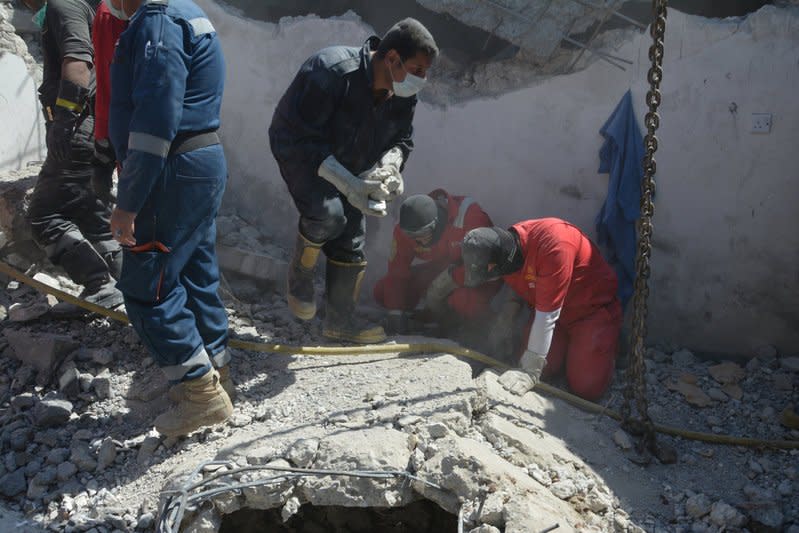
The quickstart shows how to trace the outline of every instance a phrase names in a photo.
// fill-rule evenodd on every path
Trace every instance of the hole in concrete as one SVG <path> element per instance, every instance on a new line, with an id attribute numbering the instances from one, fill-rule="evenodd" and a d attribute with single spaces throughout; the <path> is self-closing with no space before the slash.
<path id="1" fill-rule="evenodd" d="M 284 523 L 281 517 L 281 510 L 276 508 L 267 510 L 243 509 L 223 517 L 219 533 L 260 533 L 266 531 L 275 533 L 457 533 L 457 518 L 429 500 L 421 500 L 403 507 L 390 508 L 325 506 L 302 505 L 296 514 Z"/>
<path id="2" fill-rule="evenodd" d="M 450 15 L 437 13 L 421 6 L 414 0 L 394 0 L 390 2 L 376 2 L 372 0 L 224 0 L 224 2 L 240 10 L 246 17 L 276 23 L 281 17 L 316 15 L 323 18 L 344 15 L 349 9 L 356 13 L 380 35 L 384 34 L 395 22 L 406 17 L 413 17 L 424 23 L 435 37 L 437 43 L 444 53 L 454 60 L 466 63 L 513 56 L 518 49 L 515 45 L 486 31 L 462 23 Z"/>

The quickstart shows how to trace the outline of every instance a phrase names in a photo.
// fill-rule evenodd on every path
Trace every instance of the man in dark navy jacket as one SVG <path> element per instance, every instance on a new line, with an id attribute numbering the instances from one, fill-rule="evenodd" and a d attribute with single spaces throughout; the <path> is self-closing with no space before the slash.
<path id="1" fill-rule="evenodd" d="M 370 37 L 361 48 L 341 46 L 325 48 L 306 60 L 276 108 L 269 131 L 271 149 L 300 214 L 297 242 L 289 272 L 287 297 L 290 309 L 299 319 L 310 320 L 317 314 L 313 280 L 319 252 L 323 250 L 327 258 L 326 279 L 326 308 L 323 335 L 332 339 L 366 343 L 383 341 L 386 337 L 383 329 L 356 317 L 353 312 L 365 271 L 365 215 L 385 216 L 387 203 L 403 193 L 403 182 L 400 173 L 412 149 L 412 125 L 417 93 L 425 83 L 427 72 L 439 51 L 430 32 L 419 21 L 409 18 L 396 23 L 382 39 Z"/>

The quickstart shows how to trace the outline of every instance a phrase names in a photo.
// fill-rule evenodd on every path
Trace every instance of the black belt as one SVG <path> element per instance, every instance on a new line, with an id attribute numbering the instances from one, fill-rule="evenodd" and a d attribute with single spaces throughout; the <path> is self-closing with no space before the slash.
<path id="1" fill-rule="evenodd" d="M 169 152 L 169 156 L 177 155 L 189 152 L 212 145 L 220 144 L 220 139 L 215 130 L 208 132 L 183 134 L 179 134 L 172 143 Z"/>

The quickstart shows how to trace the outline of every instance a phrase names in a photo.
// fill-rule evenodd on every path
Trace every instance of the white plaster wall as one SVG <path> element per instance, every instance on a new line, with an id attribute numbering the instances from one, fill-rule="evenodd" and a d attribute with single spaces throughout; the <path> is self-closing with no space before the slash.
<path id="1" fill-rule="evenodd" d="M 0 116 L 4 125 L 0 129 L 0 172 L 20 169 L 29 162 L 43 160 L 45 155 L 44 126 L 39 107 L 35 82 L 31 76 L 23 59 L 11 53 L 0 51 Z"/>
<path id="2" fill-rule="evenodd" d="M 796 208 L 799 190 L 796 149 L 799 138 L 799 105 L 795 97 L 799 74 L 799 11 L 768 6 L 745 19 L 711 20 L 669 12 L 660 142 L 649 329 L 651 341 L 668 340 L 694 349 L 745 354 L 764 344 L 774 344 L 783 353 L 799 351 L 799 212 Z M 527 218 L 557 216 L 568 219 L 594 235 L 593 221 L 606 195 L 607 177 L 596 172 L 602 139 L 598 131 L 627 88 L 632 89 L 639 117 L 643 117 L 649 35 L 642 33 L 615 52 L 636 62 L 625 72 L 600 62 L 577 74 L 558 77 L 502 97 L 441 109 L 422 104 L 417 108 L 415 150 L 405 172 L 408 193 L 426 192 L 437 186 L 476 197 L 499 225 Z M 228 62 L 228 81 L 223 113 L 223 134 L 232 174 L 226 204 L 254 222 L 270 225 L 287 244 L 296 224 L 296 214 L 269 151 L 266 131 L 275 105 L 302 61 L 312 52 L 329 44 L 361 44 L 370 29 L 357 20 L 284 19 L 279 25 L 246 20 L 222 9 L 211 0 L 200 0 L 222 36 Z M 383 269 L 391 220 L 371 224 L 369 251 L 372 277 Z M 775 115 L 770 135 L 749 133 L 753 112 L 770 112 Z"/>

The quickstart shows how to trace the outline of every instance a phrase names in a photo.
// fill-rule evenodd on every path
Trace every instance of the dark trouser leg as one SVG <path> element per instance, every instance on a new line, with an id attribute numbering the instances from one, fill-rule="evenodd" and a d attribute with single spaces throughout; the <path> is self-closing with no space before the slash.
<path id="1" fill-rule="evenodd" d="M 110 206 L 99 201 L 90 189 L 92 144 L 91 134 L 93 123 L 91 117 L 83 122 L 73 136 L 71 156 L 67 161 L 57 161 L 48 156 L 39 175 L 31 200 L 28 215 L 34 239 L 45 251 L 51 261 L 63 267 L 72 279 L 86 288 L 84 296 L 90 296 L 110 280 L 110 275 L 118 273 L 117 269 L 109 269 L 109 265 L 114 265 L 119 253 L 119 246 L 111 237 L 109 228 Z M 114 303 L 97 301 L 102 305 Z M 119 294 L 115 298 L 119 304 Z"/>
<path id="2" fill-rule="evenodd" d="M 173 381 L 190 380 L 201 377 L 210 370 L 212 354 L 208 353 L 201 329 L 206 333 L 212 350 L 224 351 L 226 339 L 221 333 L 224 309 L 219 300 L 211 295 L 218 283 L 218 270 L 215 260 L 211 261 L 214 218 L 221 203 L 227 172 L 221 146 L 216 145 L 180 155 L 169 161 L 159 184 L 136 218 L 135 235 L 138 245 L 156 241 L 169 248 L 168 254 L 157 250 L 134 253 L 126 249 L 121 278 L 118 284 L 125 296 L 126 309 L 136 331 L 168 378 Z M 210 315 L 199 320 L 192 308 Z"/>
<path id="3" fill-rule="evenodd" d="M 335 188 L 318 176 L 306 176 L 303 170 L 284 164 L 279 165 L 300 214 L 299 228 L 292 259 L 288 269 L 287 282 L 287 301 L 292 314 L 303 320 L 311 320 L 316 314 L 317 309 L 314 282 L 319 253 L 323 244 L 341 234 L 347 224 L 343 199 Z"/>
<path id="4" fill-rule="evenodd" d="M 341 199 L 342 207 L 347 222 L 343 230 L 336 238 L 327 241 L 322 248 L 327 257 L 326 280 L 326 313 L 323 329 L 323 335 L 328 338 L 359 343 L 371 343 L 384 341 L 386 337 L 383 328 L 356 316 L 355 308 L 359 298 L 362 281 L 365 274 L 366 264 L 364 250 L 365 243 L 366 223 L 364 215 L 345 200 Z"/>

